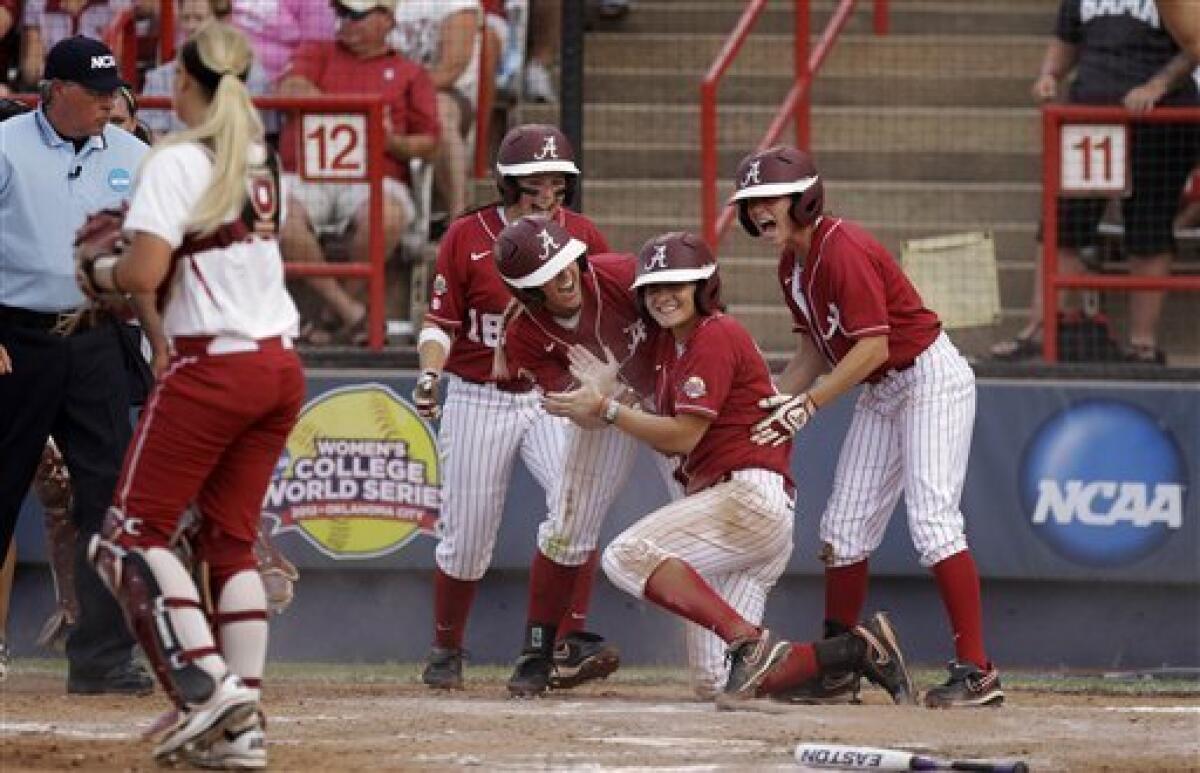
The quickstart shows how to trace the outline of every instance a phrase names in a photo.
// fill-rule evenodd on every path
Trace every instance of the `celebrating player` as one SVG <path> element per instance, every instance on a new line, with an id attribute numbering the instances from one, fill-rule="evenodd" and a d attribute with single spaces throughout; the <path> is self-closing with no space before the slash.
<path id="1" fill-rule="evenodd" d="M 795 148 L 779 146 L 747 156 L 738 167 L 734 197 L 742 227 L 753 236 L 770 238 L 781 251 L 778 276 L 798 333 L 796 352 L 776 381 L 782 393 L 761 402 L 772 413 L 754 427 L 754 441 L 766 447 L 784 446 L 817 411 L 860 383 L 865 384 L 841 453 L 831 496 L 819 526 L 826 581 L 825 634 L 837 634 L 856 625 L 867 595 L 869 555 L 878 547 L 901 492 L 905 492 L 911 536 L 923 565 L 932 569 L 953 628 L 956 658 L 950 665 L 949 681 L 925 694 L 929 707 L 998 705 L 1004 700 L 997 671 L 984 650 L 979 580 L 967 542 L 959 503 L 965 477 L 976 403 L 974 374 L 887 250 L 856 223 L 823 214 L 823 183 L 810 157 Z M 858 689 L 856 679 L 834 676 L 829 682 L 808 684 L 804 697 L 834 700 Z"/>
<path id="2" fill-rule="evenodd" d="M 429 310 L 417 342 L 422 371 L 412 401 L 426 419 L 443 415 L 439 431 L 439 446 L 446 455 L 434 584 L 434 643 L 422 679 L 430 688 L 453 689 L 462 687 L 462 649 L 467 618 L 478 584 L 490 564 L 513 463 L 518 453 L 546 493 L 548 509 L 554 506 L 564 447 L 564 423 L 545 414 L 529 382 L 493 375 L 493 354 L 500 341 L 505 311 L 513 301 L 490 256 L 503 227 L 526 214 L 540 213 L 550 218 L 595 252 L 608 252 L 607 243 L 592 221 L 563 207 L 572 202 L 580 173 L 569 140 L 554 126 L 530 124 L 510 129 L 498 149 L 495 174 L 501 200 L 468 212 L 454 222 L 440 244 Z M 590 595 L 592 571 L 580 572 L 572 608 L 557 627 L 560 638 L 580 627 Z M 558 653 L 565 674 L 582 668 L 580 647 L 563 647 Z M 444 412 L 438 403 L 441 381 L 449 382 Z M 588 654 L 596 654 L 600 643 L 589 638 Z"/>
<path id="3" fill-rule="evenodd" d="M 690 234 L 672 233 L 650 240 L 640 252 L 634 289 L 653 321 L 670 334 L 661 336 L 656 346 L 656 415 L 623 405 L 585 377 L 579 389 L 546 395 L 547 411 L 585 425 L 600 419 L 666 453 L 682 456 L 680 471 L 688 495 L 650 514 L 618 536 L 604 551 L 603 568 L 614 585 L 714 632 L 729 645 L 730 671 L 723 693 L 734 700 L 777 692 L 824 673 L 858 671 L 887 689 L 897 703 L 911 702 L 912 684 L 891 627 L 882 613 L 841 636 L 812 644 L 789 644 L 738 613 L 714 590 L 714 583 L 736 574 L 761 597 L 760 605 L 787 563 L 792 547 L 794 488 L 789 476 L 790 441 L 768 447 L 750 442 L 749 426 L 761 416 L 757 401 L 775 394 L 766 364 L 749 333 L 733 318 L 722 313 L 716 260 L 701 239 Z"/>
<path id="4" fill-rule="evenodd" d="M 278 163 L 264 145 L 262 124 L 243 84 L 253 56 L 245 39 L 229 25 L 212 22 L 181 47 L 173 108 L 189 129 L 166 139 L 141 168 L 124 228 L 131 241 L 127 252 L 113 255 L 116 238 L 90 238 L 85 226 L 77 253 L 79 282 L 86 293 L 159 292 L 164 328 L 175 354 L 141 416 L 104 528 L 89 548 L 89 557 L 124 610 L 130 626 L 178 710 L 178 718 L 162 735 L 153 753 L 160 762 L 178 758 L 206 767 L 265 767 L 266 753 L 257 704 L 267 645 L 266 598 L 253 553 L 264 493 L 304 397 L 304 374 L 289 341 L 297 325 L 297 311 L 284 286 L 283 266 L 276 240 L 281 218 Z M 171 549 L 183 510 L 194 501 L 202 519 L 194 545 L 204 587 L 198 587 Z"/>
<path id="5" fill-rule="evenodd" d="M 658 334 L 657 326 L 649 325 L 636 304 L 631 288 L 636 271 L 632 255 L 589 253 L 588 247 L 551 219 L 529 215 L 505 227 L 494 248 L 495 266 L 520 305 L 520 311 L 508 321 L 502 334 L 504 345 L 496 350 L 498 369 L 527 378 L 543 392 L 566 389 L 574 385 L 570 371 L 572 346 L 584 346 L 596 359 L 616 351 L 612 370 L 628 403 L 653 394 L 654 375 L 651 351 Z M 617 652 L 584 632 L 572 633 L 563 640 L 569 649 L 580 650 L 565 662 L 553 662 L 552 646 L 580 575 L 589 583 L 602 519 L 626 481 L 636 456 L 637 441 L 613 429 L 588 431 L 572 425 L 568 426 L 556 502 L 539 528 L 538 543 L 530 573 L 530 600 L 524 646 L 507 689 L 515 695 L 526 696 L 610 674 L 617 666 Z M 671 481 L 669 461 L 660 456 L 666 480 Z"/>

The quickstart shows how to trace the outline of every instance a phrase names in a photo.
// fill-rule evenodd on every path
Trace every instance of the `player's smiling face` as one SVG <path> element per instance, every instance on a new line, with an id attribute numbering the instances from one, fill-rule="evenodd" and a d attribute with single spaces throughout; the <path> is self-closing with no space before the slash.
<path id="1" fill-rule="evenodd" d="M 516 217 L 536 214 L 553 215 L 557 213 L 565 197 L 566 187 L 566 176 L 561 173 L 542 173 L 520 177 L 517 181 L 521 193 L 516 205 Z"/>
<path id="2" fill-rule="evenodd" d="M 582 307 L 582 295 L 579 264 L 574 261 L 552 279 L 541 286 L 541 290 L 545 297 L 545 307 L 548 312 L 557 317 L 570 317 L 577 313 Z"/>
<path id="3" fill-rule="evenodd" d="M 747 211 L 750 218 L 759 229 L 761 236 L 770 239 L 778 247 L 786 246 L 796 229 L 795 225 L 790 216 L 791 198 L 786 196 L 779 196 L 770 198 L 753 199 L 749 201 Z"/>
<path id="4" fill-rule="evenodd" d="M 690 282 L 685 283 L 674 283 L 650 284 L 645 286 L 644 302 L 652 318 L 662 327 L 670 330 L 677 339 L 684 339 L 699 320 L 695 300 L 696 283 Z"/>

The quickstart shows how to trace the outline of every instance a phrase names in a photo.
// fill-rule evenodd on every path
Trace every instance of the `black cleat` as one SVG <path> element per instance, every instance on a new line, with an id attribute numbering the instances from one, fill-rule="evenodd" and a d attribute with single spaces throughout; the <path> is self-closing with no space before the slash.
<path id="1" fill-rule="evenodd" d="M 773 700 L 784 703 L 806 705 L 840 705 L 861 703 L 859 696 L 861 676 L 856 672 L 846 671 L 815 677 L 794 687 L 768 696 Z"/>
<path id="2" fill-rule="evenodd" d="M 549 687 L 554 666 L 550 657 L 539 651 L 528 651 L 523 653 L 516 662 L 513 675 L 509 679 L 507 687 L 512 697 L 525 698 L 538 696 L 547 691 Z"/>
<path id="3" fill-rule="evenodd" d="M 455 690 L 463 688 L 462 666 L 464 651 L 459 648 L 444 648 L 435 646 L 431 650 L 422 674 L 422 682 L 433 689 Z"/>
<path id="4" fill-rule="evenodd" d="M 154 680 L 142 666 L 135 661 L 129 660 L 100 675 L 88 675 L 69 671 L 66 688 L 68 694 L 84 695 L 117 694 L 142 696 L 151 694 L 154 690 Z"/>
<path id="5" fill-rule="evenodd" d="M 862 669 L 864 676 L 890 694 L 895 704 L 916 705 L 916 693 L 911 676 L 908 671 L 894 631 L 885 613 L 877 611 L 867 623 L 855 627 L 852 633 L 866 643 L 866 650 L 863 656 Z"/>
<path id="6" fill-rule="evenodd" d="M 758 687 L 762 683 L 768 672 L 786 656 L 791 646 L 789 642 L 775 637 L 764 627 L 757 638 L 739 640 L 730 644 L 727 650 L 726 658 L 730 665 L 729 673 L 724 690 L 724 697 L 741 700 L 754 698 Z"/>
<path id="7" fill-rule="evenodd" d="M 986 671 L 971 663 L 962 663 L 952 660 L 949 665 L 949 678 L 943 685 L 932 688 L 925 695 L 925 706 L 930 708 L 980 707 L 985 706 L 997 707 L 1003 704 L 1005 696 L 1002 690 L 998 672 L 994 665 L 990 664 Z"/>
<path id="8" fill-rule="evenodd" d="M 580 631 L 569 634 L 555 648 L 553 658 L 553 671 L 549 683 L 550 687 L 556 689 L 567 689 L 575 687 L 588 681 L 606 678 L 618 669 L 620 663 L 619 650 L 613 645 L 607 643 L 604 638 L 596 634 Z"/>

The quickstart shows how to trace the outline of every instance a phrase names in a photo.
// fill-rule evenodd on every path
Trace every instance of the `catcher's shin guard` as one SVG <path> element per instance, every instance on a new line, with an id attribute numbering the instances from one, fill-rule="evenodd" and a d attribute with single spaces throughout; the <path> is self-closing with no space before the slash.
<path id="1" fill-rule="evenodd" d="M 267 603 L 262 580 L 256 570 L 241 570 L 225 581 L 218 595 L 214 619 L 221 651 L 231 671 L 240 677 L 247 687 L 256 689 L 260 687 L 265 664 L 268 641 Z"/>
<path id="2" fill-rule="evenodd" d="M 210 699 L 227 670 L 216 648 L 194 584 L 184 568 L 170 551 L 162 547 L 134 548 L 127 550 L 112 540 L 95 535 L 89 545 L 89 559 L 122 608 L 132 631 L 151 663 L 164 689 L 179 706 L 186 709 L 203 704 Z"/>

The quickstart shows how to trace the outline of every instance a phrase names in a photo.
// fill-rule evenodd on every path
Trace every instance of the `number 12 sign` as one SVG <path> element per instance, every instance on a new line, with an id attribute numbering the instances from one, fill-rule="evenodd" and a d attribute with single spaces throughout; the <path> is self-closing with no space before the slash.
<path id="1" fill-rule="evenodd" d="M 1130 183 L 1128 146 L 1129 126 L 1122 124 L 1064 124 L 1061 130 L 1061 191 L 1067 196 L 1124 195 L 1129 193 Z"/>
<path id="2" fill-rule="evenodd" d="M 365 181 L 367 177 L 366 162 L 366 116 L 359 114 L 304 114 L 302 122 L 302 157 L 301 178 L 305 180 Z"/>

